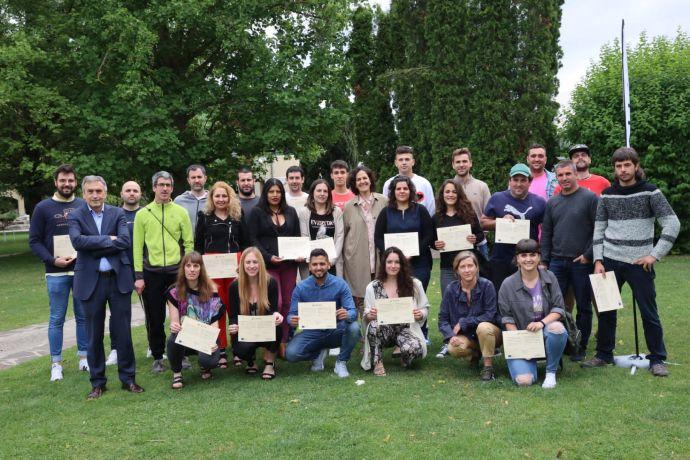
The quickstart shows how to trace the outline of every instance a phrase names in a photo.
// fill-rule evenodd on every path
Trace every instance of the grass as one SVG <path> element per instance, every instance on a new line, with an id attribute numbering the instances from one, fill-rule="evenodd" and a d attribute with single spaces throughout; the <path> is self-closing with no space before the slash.
<path id="1" fill-rule="evenodd" d="M 687 257 L 670 257 L 657 267 L 657 292 L 671 362 L 681 363 L 670 367 L 671 376 L 666 379 L 653 378 L 646 370 L 630 377 L 629 370 L 614 367 L 585 371 L 567 361 L 556 390 L 544 391 L 538 386 L 520 389 L 510 383 L 504 360 L 497 360 L 498 380 L 486 385 L 478 381 L 478 371 L 455 359 L 434 359 L 440 340 L 434 320 L 431 325 L 433 345 L 426 360 L 410 371 L 403 371 L 389 359 L 387 363 L 388 378 L 377 378 L 360 370 L 357 351 L 348 365 L 353 377 L 341 381 L 331 373 L 334 358 L 328 358 L 326 373 L 310 374 L 308 363 L 278 363 L 278 379 L 266 383 L 235 370 L 216 370 L 212 381 L 202 382 L 196 369 L 185 374 L 185 389 L 174 393 L 170 388 L 170 372 L 157 376 L 148 371 L 151 360 L 144 357 L 146 346 L 143 328 L 133 330 L 139 370 L 137 380 L 147 391 L 141 396 L 119 391 L 115 368 L 108 368 L 109 390 L 98 402 L 84 401 L 90 387 L 87 377 L 77 372 L 73 350 L 66 354 L 65 380 L 52 384 L 48 381 L 48 358 L 41 358 L 0 373 L 0 433 L 0 458 L 19 457 L 133 458 L 142 456 L 168 458 L 332 457 L 337 458 L 436 458 L 454 456 L 470 458 L 688 458 L 690 450 L 689 344 L 686 339 L 690 324 L 686 310 L 690 287 Z M 625 309 L 619 316 L 618 354 L 633 351 L 631 302 L 628 290 L 624 292 Z M 433 317 L 437 315 L 439 299 L 437 280 L 429 290 Z M 360 387 L 354 383 L 358 378 L 367 382 Z"/>

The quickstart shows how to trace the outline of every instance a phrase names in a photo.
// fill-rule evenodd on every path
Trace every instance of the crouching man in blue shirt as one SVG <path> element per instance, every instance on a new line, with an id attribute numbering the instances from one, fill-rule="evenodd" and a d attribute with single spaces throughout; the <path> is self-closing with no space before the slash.
<path id="1" fill-rule="evenodd" d="M 349 286 L 343 279 L 327 273 L 331 266 L 326 251 L 322 249 L 315 249 L 310 253 L 309 264 L 310 276 L 298 284 L 293 292 L 290 309 L 287 320 L 292 327 L 297 327 L 299 323 L 299 302 L 335 302 L 337 325 L 336 329 L 306 329 L 299 333 L 288 343 L 285 356 L 288 361 L 292 362 L 312 360 L 311 371 L 322 371 L 324 367 L 324 361 L 329 349 L 340 347 L 340 351 L 333 371 L 341 378 L 349 377 L 347 363 L 353 350 L 360 338 L 360 328 L 357 322 L 357 313 Z"/>

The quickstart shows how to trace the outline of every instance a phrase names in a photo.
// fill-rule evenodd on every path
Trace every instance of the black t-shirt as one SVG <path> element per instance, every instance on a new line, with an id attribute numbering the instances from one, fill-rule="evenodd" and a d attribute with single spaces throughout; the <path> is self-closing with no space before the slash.
<path id="1" fill-rule="evenodd" d="M 313 240 L 317 239 L 317 235 L 320 238 L 329 237 L 333 238 L 335 234 L 335 223 L 332 211 L 324 215 L 320 215 L 312 211 L 309 218 L 309 223 L 310 239 Z"/>

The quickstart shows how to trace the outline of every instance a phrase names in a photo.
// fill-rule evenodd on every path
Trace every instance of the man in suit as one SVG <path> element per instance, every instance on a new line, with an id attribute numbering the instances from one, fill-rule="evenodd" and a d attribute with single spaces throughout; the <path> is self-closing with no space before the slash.
<path id="1" fill-rule="evenodd" d="M 131 241 L 123 209 L 104 204 L 107 196 L 107 184 L 101 176 L 85 176 L 82 182 L 83 197 L 88 204 L 69 215 L 69 233 L 72 244 L 78 254 L 74 278 L 74 295 L 82 302 L 86 314 L 89 339 L 87 353 L 92 389 L 86 399 L 91 400 L 99 398 L 106 389 L 105 358 L 103 343 L 106 301 L 111 309 L 111 331 L 117 343 L 118 355 L 118 372 L 123 389 L 137 394 L 145 391 L 135 381 L 135 361 L 131 336 L 131 293 L 134 287 L 131 263 L 127 254 Z"/>

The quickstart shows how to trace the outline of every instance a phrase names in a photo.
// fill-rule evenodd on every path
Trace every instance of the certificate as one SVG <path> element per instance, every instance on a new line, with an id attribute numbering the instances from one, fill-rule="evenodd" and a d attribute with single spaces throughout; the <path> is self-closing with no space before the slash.
<path id="1" fill-rule="evenodd" d="M 334 329 L 337 327 L 336 316 L 336 302 L 298 302 L 299 327 L 303 329 Z"/>
<path id="2" fill-rule="evenodd" d="M 60 257 L 77 258 L 77 251 L 73 247 L 69 235 L 53 235 L 53 243 L 54 249 L 53 253 L 54 257 Z"/>
<path id="3" fill-rule="evenodd" d="M 542 331 L 531 332 L 527 330 L 518 330 L 514 331 L 502 331 L 505 359 L 524 359 L 545 358 L 544 340 Z"/>
<path id="4" fill-rule="evenodd" d="M 266 342 L 276 342 L 276 329 L 274 315 L 262 315 L 258 316 L 242 315 L 238 315 L 238 340 L 241 342 L 253 342 L 257 343 Z"/>
<path id="5" fill-rule="evenodd" d="M 310 252 L 305 256 L 308 260 L 311 251 L 318 248 L 326 251 L 331 262 L 337 257 L 335 249 L 334 240 L 331 236 L 326 238 L 318 239 L 310 241 Z"/>
<path id="6" fill-rule="evenodd" d="M 213 279 L 232 278 L 236 278 L 238 275 L 238 268 L 237 253 L 227 253 L 223 254 L 204 254 L 202 257 L 208 276 Z"/>
<path id="7" fill-rule="evenodd" d="M 437 228 L 437 232 L 438 240 L 444 241 L 445 245 L 444 249 L 441 249 L 440 252 L 444 252 L 464 250 L 473 249 L 474 245 L 467 240 L 467 236 L 471 235 L 471 225 L 467 224 L 468 225 L 462 225 Z"/>
<path id="8" fill-rule="evenodd" d="M 377 318 L 378 324 L 384 325 L 399 324 L 407 324 L 412 323 L 415 321 L 413 313 L 413 297 L 401 297 L 403 298 L 385 299 L 376 299 Z"/>
<path id="9" fill-rule="evenodd" d="M 287 260 L 293 260 L 301 257 L 305 257 L 305 254 L 309 254 L 311 246 L 309 237 L 278 237 L 278 256 Z"/>
<path id="10" fill-rule="evenodd" d="M 407 233 L 390 233 L 384 234 L 384 243 L 385 249 L 394 246 L 400 249 L 405 256 L 408 257 L 419 256 L 419 247 L 418 232 L 409 232 Z"/>
<path id="11" fill-rule="evenodd" d="M 209 355 L 212 354 L 212 349 L 216 346 L 216 342 L 220 331 L 217 327 L 211 326 L 189 317 L 185 317 L 182 322 L 181 329 L 176 338 L 175 343 L 198 351 Z"/>
<path id="12" fill-rule="evenodd" d="M 502 218 L 496 218 L 496 225 L 495 242 L 507 244 L 517 244 L 517 242 L 523 239 L 528 239 L 530 236 L 530 220 L 515 219 L 514 221 Z"/>
<path id="13" fill-rule="evenodd" d="M 610 271 L 606 273 L 606 278 L 604 278 L 602 274 L 590 274 L 589 276 L 597 306 L 597 310 L 600 312 L 615 310 L 624 308 L 614 271 Z"/>

